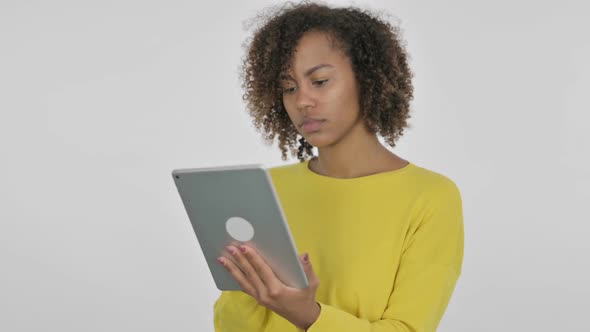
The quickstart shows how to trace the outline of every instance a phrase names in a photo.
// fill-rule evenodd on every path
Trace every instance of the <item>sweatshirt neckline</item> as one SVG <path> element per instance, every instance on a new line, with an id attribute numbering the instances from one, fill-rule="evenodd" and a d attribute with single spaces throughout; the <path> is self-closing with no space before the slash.
<path id="1" fill-rule="evenodd" d="M 308 175 L 313 178 L 326 182 L 341 183 L 360 183 L 373 180 L 405 173 L 412 169 L 417 166 L 408 160 L 408 164 L 400 168 L 388 171 L 367 175 L 358 177 L 350 178 L 339 178 L 322 175 L 311 170 L 309 166 L 310 159 L 306 159 L 302 164 L 304 173 Z"/>

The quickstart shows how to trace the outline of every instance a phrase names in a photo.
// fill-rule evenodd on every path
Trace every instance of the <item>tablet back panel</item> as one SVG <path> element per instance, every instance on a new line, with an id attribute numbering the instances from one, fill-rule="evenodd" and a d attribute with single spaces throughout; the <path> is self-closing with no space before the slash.
<path id="1" fill-rule="evenodd" d="M 217 260 L 218 256 L 224 256 L 233 261 L 233 257 L 224 248 L 231 244 L 235 245 L 246 244 L 255 248 L 273 269 L 278 278 L 288 285 L 297 288 L 304 288 L 308 286 L 308 281 L 298 258 L 298 254 L 270 176 L 267 170 L 260 165 L 223 166 L 222 167 L 173 170 L 172 175 L 190 221 L 217 287 L 221 290 L 241 290 L 240 286 Z"/>

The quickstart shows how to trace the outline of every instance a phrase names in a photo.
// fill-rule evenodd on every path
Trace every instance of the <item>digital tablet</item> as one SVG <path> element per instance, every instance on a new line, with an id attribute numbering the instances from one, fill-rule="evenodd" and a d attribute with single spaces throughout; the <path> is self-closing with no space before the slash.
<path id="1" fill-rule="evenodd" d="M 233 256 L 226 251 L 225 246 L 246 244 L 256 249 L 274 271 L 276 276 L 286 285 L 297 288 L 308 288 L 308 281 L 300 261 L 296 247 L 270 176 L 267 170 L 258 164 L 185 169 L 176 169 L 171 172 L 182 201 L 215 283 L 219 290 L 243 290 L 227 270 L 217 261 L 217 257 L 223 256 L 235 262 Z"/>

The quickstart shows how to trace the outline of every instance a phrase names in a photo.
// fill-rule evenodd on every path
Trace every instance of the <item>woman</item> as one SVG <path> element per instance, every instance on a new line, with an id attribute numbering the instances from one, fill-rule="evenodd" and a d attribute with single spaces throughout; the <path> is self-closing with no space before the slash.
<path id="1" fill-rule="evenodd" d="M 458 188 L 449 178 L 406 161 L 383 146 L 377 138 L 379 133 L 391 147 L 406 127 L 413 90 L 405 52 L 397 29 L 364 11 L 353 8 L 331 8 L 321 5 L 305 3 L 283 8 L 272 14 L 256 32 L 244 61 L 243 74 L 246 101 L 255 124 L 271 141 L 277 134 L 284 161 L 289 147 L 293 156 L 297 135 L 301 136 L 297 163 L 271 168 L 270 172 L 298 249 L 307 253 L 300 257 L 311 286 L 303 290 L 285 286 L 252 247 L 227 247 L 238 263 L 220 257 L 219 262 L 224 265 L 244 291 L 224 291 L 214 305 L 214 329 L 219 332 L 289 331 L 332 332 L 435 331 L 445 310 L 461 271 L 463 255 L 463 224 L 461 198 Z M 318 148 L 318 156 L 313 156 L 312 147 Z"/>

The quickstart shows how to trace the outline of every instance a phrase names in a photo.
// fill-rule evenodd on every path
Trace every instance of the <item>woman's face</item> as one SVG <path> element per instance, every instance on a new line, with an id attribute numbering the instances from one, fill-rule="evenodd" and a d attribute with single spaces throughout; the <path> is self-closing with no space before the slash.
<path id="1" fill-rule="evenodd" d="M 359 114 L 359 105 L 357 84 L 350 60 L 340 50 L 332 48 L 330 40 L 321 32 L 306 32 L 299 41 L 296 47 L 290 72 L 285 73 L 280 83 L 283 90 L 283 104 L 293 124 L 301 135 L 312 145 L 319 148 L 332 145 L 338 142 L 350 132 L 354 127 L 362 124 Z M 303 122 L 306 118 L 322 120 L 321 122 L 304 126 Z"/>

